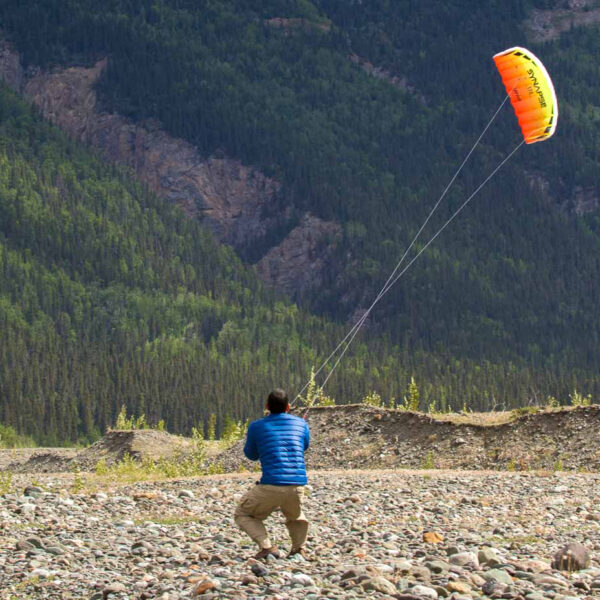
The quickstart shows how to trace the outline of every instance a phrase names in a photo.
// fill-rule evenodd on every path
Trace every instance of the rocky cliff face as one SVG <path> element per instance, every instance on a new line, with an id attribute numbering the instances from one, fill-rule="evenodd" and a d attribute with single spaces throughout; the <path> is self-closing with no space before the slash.
<path id="1" fill-rule="evenodd" d="M 9 87 L 16 91 L 20 92 L 22 88 L 24 80 L 24 74 L 19 55 L 15 53 L 7 43 L 0 41 L 0 80 L 4 81 Z"/>
<path id="2" fill-rule="evenodd" d="M 558 206 L 560 210 L 566 213 L 574 213 L 578 216 L 583 216 L 589 213 L 593 213 L 600 210 L 600 188 L 594 187 L 589 187 L 575 186 L 571 194 L 567 197 L 558 197 L 553 191 L 550 182 L 543 173 L 537 171 L 525 173 L 530 186 L 540 192 L 546 197 L 552 200 Z"/>
<path id="3" fill-rule="evenodd" d="M 0 77 L 11 87 L 21 93 L 40 109 L 43 116 L 58 125 L 72 137 L 101 149 L 109 160 L 126 165 L 158 195 L 180 205 L 190 217 L 202 219 L 222 241 L 242 252 L 262 240 L 275 230 L 286 226 L 288 214 L 279 210 L 276 201 L 281 189 L 279 182 L 236 160 L 225 158 L 203 158 L 194 146 L 165 132 L 154 122 L 136 123 L 120 115 L 103 112 L 94 87 L 106 67 L 107 60 L 100 61 L 91 68 L 75 67 L 44 73 L 34 70 L 24 73 L 19 56 L 5 43 L 0 48 Z M 256 271 L 269 284 L 277 286 L 294 296 L 300 295 L 319 280 L 319 273 L 325 264 L 324 256 L 329 254 L 323 243 L 337 227 L 306 214 L 301 224 L 278 247 L 272 248 L 260 261 Z M 317 246 L 324 251 L 317 255 L 314 250 Z"/>
<path id="4" fill-rule="evenodd" d="M 294 228 L 281 244 L 269 250 L 256 266 L 257 272 L 262 279 L 277 284 L 278 288 L 293 297 L 299 298 L 310 289 L 317 287 L 322 283 L 322 275 L 327 267 L 330 256 L 336 242 L 341 237 L 341 227 L 337 224 L 324 221 L 314 216 L 306 214 L 298 226 Z"/>
<path id="5" fill-rule="evenodd" d="M 103 112 L 100 108 L 94 87 L 106 66 L 106 61 L 101 61 L 91 68 L 74 67 L 52 73 L 45 73 L 29 78 L 24 87 L 24 93 L 41 111 L 44 116 L 58 125 L 70 135 L 101 149 L 109 159 L 128 166 L 159 195 L 182 206 L 188 215 L 203 218 L 221 240 L 239 248 L 265 235 L 268 229 L 276 223 L 277 217 L 267 217 L 268 207 L 279 190 L 279 183 L 233 159 L 202 158 L 194 146 L 165 132 L 155 123 L 137 124 L 119 115 Z"/>

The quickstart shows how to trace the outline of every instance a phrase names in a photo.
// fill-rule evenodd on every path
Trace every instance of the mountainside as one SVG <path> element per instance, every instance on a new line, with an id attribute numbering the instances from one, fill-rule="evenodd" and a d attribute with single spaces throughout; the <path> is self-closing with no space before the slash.
<path id="1" fill-rule="evenodd" d="M 6 89 L 0 89 L 0 376 L 0 423 L 11 425 L 47 443 L 95 437 L 114 420 L 121 404 L 155 422 L 162 418 L 176 431 L 188 430 L 215 412 L 220 428 L 225 412 L 242 419 L 258 410 L 266 388 L 286 382 L 296 385 L 307 376 L 316 354 L 327 351 L 331 340 L 341 335 L 340 328 L 302 312 L 265 291 L 253 275 L 239 263 L 231 249 L 217 246 L 210 233 L 184 214 L 68 140 L 54 128 L 44 124 Z"/>
<path id="2" fill-rule="evenodd" d="M 226 415 L 242 420 L 260 414 L 267 390 L 282 384 L 292 392 L 303 386 L 312 366 L 320 364 L 345 331 L 340 325 L 309 314 L 263 288 L 253 271 L 243 266 L 229 247 L 218 245 L 208 230 L 116 168 L 110 166 L 42 120 L 10 91 L 0 87 L 0 376 L 0 422 L 34 436 L 38 442 L 49 444 L 93 439 L 114 422 L 121 406 L 155 424 L 162 418 L 172 432 L 189 432 L 192 426 L 203 426 L 213 412 L 220 431 Z M 587 375 L 582 369 L 556 381 L 551 371 L 493 362 L 482 363 L 399 348 L 383 337 L 368 332 L 355 344 L 331 380 L 327 392 L 342 403 L 361 398 L 371 390 L 380 389 L 387 402 L 403 396 L 413 374 L 420 382 L 423 407 L 434 401 L 441 409 L 470 405 L 486 409 L 499 402 L 512 407 L 529 397 L 530 391 L 546 387 L 566 402 L 574 380 L 585 384 Z"/>
<path id="3" fill-rule="evenodd" d="M 53 66 L 109 59 L 97 86 L 103 109 L 137 120 L 155 119 L 174 136 L 188 140 L 207 161 L 222 154 L 259 170 L 277 193 L 276 211 L 268 210 L 254 237 L 222 236 L 227 242 L 235 239 L 243 258 L 254 262 L 275 252 L 274 247 L 309 214 L 340 227 L 343 233 L 317 274 L 320 285 L 309 287 L 301 275 L 283 287 L 319 311 L 343 318 L 368 304 L 503 95 L 490 55 L 508 46 L 527 42 L 528 28 L 538 11 L 553 8 L 546 2 L 468 3 L 338 2 L 334 0 L 303 2 L 224 0 L 217 2 L 115 2 L 107 9 L 88 2 L 23 5 L 7 0 L 0 12 L 5 29 L 28 65 Z M 447 232 L 386 300 L 374 325 L 391 333 L 395 341 L 432 350 L 442 347 L 461 357 L 523 359 L 535 364 L 558 360 L 595 368 L 600 326 L 596 314 L 598 259 L 598 128 L 593 90 L 597 80 L 598 30 L 592 27 L 565 32 L 557 41 L 534 49 L 540 52 L 556 83 L 561 107 L 560 129 L 553 141 L 522 149 L 451 231 Z M 507 108 L 484 142 L 431 225 L 430 233 L 519 141 L 513 116 Z M 183 202 L 202 210 L 187 189 Z M 286 256 L 285 241 L 274 261 Z M 247 199 L 243 207 L 252 212 L 253 199 Z M 261 274 L 273 277 L 273 268 L 262 269 Z M 573 213 L 590 212 L 580 220 Z"/>
<path id="4" fill-rule="evenodd" d="M 42 405 L 51 423 L 66 421 L 61 439 L 97 434 L 124 401 L 181 431 L 213 412 L 224 415 L 223 397 L 232 398 L 232 413 L 242 419 L 257 410 L 267 382 L 298 388 L 343 335 L 343 328 L 280 300 L 258 283 L 256 275 L 313 311 L 342 322 L 366 309 L 505 93 L 490 57 L 506 47 L 536 41 L 532 27 L 543 18 L 554 42 L 533 45 L 554 78 L 560 105 L 560 125 L 553 140 L 523 149 L 423 256 L 370 317 L 367 331 L 331 382 L 331 394 L 344 403 L 376 388 L 387 399 L 402 397 L 412 374 L 420 384 L 423 402 L 459 408 L 466 402 L 479 409 L 544 401 L 549 393 L 565 401 L 576 386 L 585 393 L 599 394 L 600 290 L 600 135 L 598 99 L 600 40 L 593 2 L 567 4 L 536 0 L 441 2 L 230 0 L 115 0 L 105 7 L 88 0 L 1 1 L 2 34 L 11 43 L 0 51 L 2 77 L 72 136 L 101 148 L 102 156 L 123 164 L 159 197 L 60 137 L 2 90 L 5 169 L 0 234 L 16 267 L 4 268 L 0 289 L 14 333 L 4 337 L 5 369 L 0 420 L 42 436 L 31 421 Z M 520 140 L 514 117 L 507 106 L 479 147 L 418 244 L 417 250 Z M 207 225 L 253 269 L 244 268 L 230 248 L 220 248 L 195 220 Z M 180 204 L 189 218 L 169 208 L 167 200 Z M 563 25 L 569 13 L 577 26 L 568 32 Z M 143 206 L 156 216 L 146 222 Z"/>

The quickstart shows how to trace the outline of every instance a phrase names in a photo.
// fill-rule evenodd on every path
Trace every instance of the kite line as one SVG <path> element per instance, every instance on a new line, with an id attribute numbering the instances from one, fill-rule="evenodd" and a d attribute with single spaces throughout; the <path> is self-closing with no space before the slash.
<path id="1" fill-rule="evenodd" d="M 463 161 L 446 186 L 432 209 L 381 289 L 372 303 L 320 366 L 314 373 L 315 377 L 320 373 L 344 345 L 346 344 L 319 388 L 323 389 L 331 377 L 373 309 L 377 304 L 406 272 L 419 257 L 434 241 L 505 164 L 537 130 L 518 144 L 485 179 L 419 251 L 402 270 L 400 270 L 408 254 L 419 238 L 422 232 L 432 217 L 489 128 L 492 124 L 510 96 L 510 91 L 505 97 L 475 142 Z M 309 379 L 295 397 L 292 404 L 294 404 L 310 384 L 311 379 Z M 304 417 L 312 407 L 308 406 Z"/>

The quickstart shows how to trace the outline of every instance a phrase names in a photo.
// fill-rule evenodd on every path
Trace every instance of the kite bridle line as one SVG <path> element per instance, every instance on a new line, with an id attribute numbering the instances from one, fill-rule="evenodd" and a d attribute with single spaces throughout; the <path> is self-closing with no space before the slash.
<path id="1" fill-rule="evenodd" d="M 539 132 L 544 130 L 543 127 L 532 132 L 528 137 L 523 139 L 500 163 L 453 214 L 400 272 L 398 272 L 408 253 L 415 243 L 421 232 L 436 210 L 452 184 L 464 166 L 481 139 L 511 94 L 508 93 L 484 130 L 440 197 L 424 223 L 372 304 L 346 335 L 336 348 L 314 374 L 316 376 L 326 365 L 342 346 L 346 344 L 320 388 L 323 389 L 352 343 L 358 332 L 374 307 L 391 288 L 406 272 L 419 257 L 446 228 L 516 152 L 529 140 L 535 138 Z M 310 382 L 309 380 L 295 398 L 293 403 L 295 403 Z M 312 405 L 308 405 L 304 414 L 305 419 Z"/>

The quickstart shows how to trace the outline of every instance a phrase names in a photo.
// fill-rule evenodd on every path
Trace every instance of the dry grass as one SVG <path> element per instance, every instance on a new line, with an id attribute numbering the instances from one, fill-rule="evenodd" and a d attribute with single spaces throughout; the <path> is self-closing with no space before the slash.
<path id="1" fill-rule="evenodd" d="M 434 413 L 431 417 L 438 421 L 449 422 L 459 425 L 470 425 L 482 427 L 492 427 L 512 423 L 522 417 L 532 414 L 545 414 L 570 411 L 577 407 L 560 407 L 556 408 L 548 407 L 526 407 L 506 411 L 476 412 L 452 413 Z"/>

